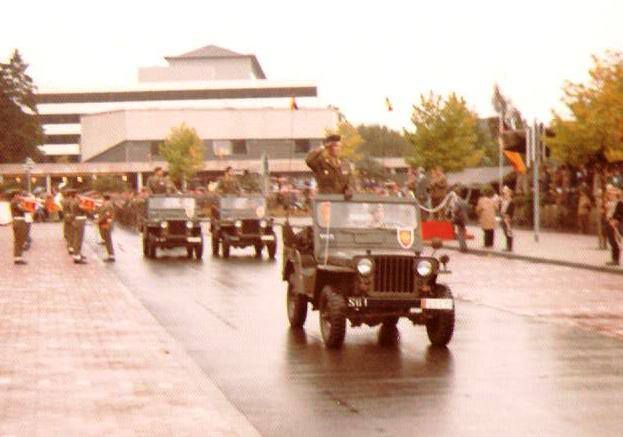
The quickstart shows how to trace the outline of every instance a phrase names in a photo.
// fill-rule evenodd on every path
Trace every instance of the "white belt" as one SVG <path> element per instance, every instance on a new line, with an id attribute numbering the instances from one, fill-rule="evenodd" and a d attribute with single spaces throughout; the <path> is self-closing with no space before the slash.
<path id="1" fill-rule="evenodd" d="M 88 218 L 85 216 L 76 216 L 75 219 L 81 220 L 85 220 Z"/>
<path id="2" fill-rule="evenodd" d="M 25 219 L 25 217 L 19 216 L 17 217 L 13 217 L 13 220 L 16 221 L 24 221 Z"/>

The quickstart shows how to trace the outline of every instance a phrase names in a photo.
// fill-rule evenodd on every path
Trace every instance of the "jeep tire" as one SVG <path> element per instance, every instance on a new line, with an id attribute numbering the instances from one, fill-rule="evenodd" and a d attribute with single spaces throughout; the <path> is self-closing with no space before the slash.
<path id="1" fill-rule="evenodd" d="M 450 341 L 453 335 L 455 320 L 455 312 L 453 308 L 451 311 L 435 311 L 431 318 L 426 321 L 426 328 L 429 339 L 432 345 L 437 346 L 446 346 Z M 453 298 L 452 294 L 449 288 L 443 285 L 436 285 L 435 296 L 441 298 Z"/>
<path id="2" fill-rule="evenodd" d="M 307 315 L 308 305 L 306 296 L 296 292 L 295 285 L 294 273 L 292 273 L 288 280 L 286 306 L 287 304 L 287 313 L 290 324 L 292 328 L 302 328 L 305 322 Z"/>
<path id="3" fill-rule="evenodd" d="M 227 240 L 223 240 L 222 243 L 222 252 L 223 258 L 229 258 L 230 254 L 230 244 Z"/>
<path id="4" fill-rule="evenodd" d="M 269 243 L 268 242 L 267 247 L 268 255 L 271 260 L 274 260 L 276 255 L 276 244 L 274 241 Z"/>
<path id="5" fill-rule="evenodd" d="M 203 240 L 202 242 L 194 247 L 194 251 L 195 257 L 197 260 L 201 260 L 203 256 L 203 251 L 204 247 L 203 244 Z"/>
<path id="6" fill-rule="evenodd" d="M 321 332 L 323 340 L 327 348 L 332 349 L 337 349 L 341 347 L 344 341 L 346 330 L 346 319 L 345 315 L 346 307 L 346 303 L 344 297 L 336 292 L 332 286 L 328 285 L 323 288 L 320 299 L 319 319 Z"/>
<path id="7" fill-rule="evenodd" d="M 257 258 L 261 258 L 262 256 L 263 245 L 261 243 L 257 243 L 254 245 L 255 249 L 255 257 Z"/>

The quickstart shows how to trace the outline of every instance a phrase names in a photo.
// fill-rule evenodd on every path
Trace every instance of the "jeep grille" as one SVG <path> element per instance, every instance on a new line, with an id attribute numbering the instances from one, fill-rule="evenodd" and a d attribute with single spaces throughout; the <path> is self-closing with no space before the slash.
<path id="1" fill-rule="evenodd" d="M 415 258 L 402 256 L 378 256 L 374 258 L 374 292 L 405 293 L 411 293 L 415 291 L 414 264 Z"/>
<path id="2" fill-rule="evenodd" d="M 182 221 L 169 221 L 168 224 L 168 232 L 173 235 L 178 235 L 187 233 L 186 232 L 186 222 Z"/>
<path id="3" fill-rule="evenodd" d="M 259 222 L 258 220 L 243 220 L 242 229 L 242 234 L 259 234 L 260 229 Z"/>

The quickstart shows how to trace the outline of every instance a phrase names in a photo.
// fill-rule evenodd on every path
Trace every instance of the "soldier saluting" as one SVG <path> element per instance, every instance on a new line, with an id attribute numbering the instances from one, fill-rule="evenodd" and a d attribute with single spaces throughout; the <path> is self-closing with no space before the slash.
<path id="1" fill-rule="evenodd" d="M 313 173 L 317 182 L 319 193 L 330 194 L 352 194 L 352 175 L 350 165 L 345 161 L 341 159 L 341 135 L 334 134 L 326 137 L 324 141 L 324 145 L 317 149 L 310 151 L 306 158 L 306 163 Z"/>
<path id="2" fill-rule="evenodd" d="M 224 176 L 222 178 L 219 182 L 217 188 L 220 193 L 225 194 L 239 194 L 242 189 L 240 183 L 235 175 L 231 166 L 228 166 L 225 170 Z"/>

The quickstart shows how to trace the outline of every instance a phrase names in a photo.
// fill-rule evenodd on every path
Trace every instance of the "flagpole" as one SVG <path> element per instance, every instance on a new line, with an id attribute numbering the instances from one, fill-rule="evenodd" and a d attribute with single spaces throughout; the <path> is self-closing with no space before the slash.
<path id="1" fill-rule="evenodd" d="M 538 126 L 535 118 L 531 132 L 530 138 L 532 147 L 531 147 L 534 158 L 533 161 L 533 204 L 534 214 L 533 218 L 534 224 L 534 241 L 538 243 L 539 242 L 540 222 L 540 197 L 539 174 L 539 163 L 540 135 L 538 135 Z"/>
<path id="2" fill-rule="evenodd" d="M 503 141 L 502 137 L 504 118 L 504 114 L 503 112 L 499 115 L 498 138 L 499 159 L 498 172 L 498 179 L 499 183 L 498 192 L 501 196 L 503 184 Z"/>

